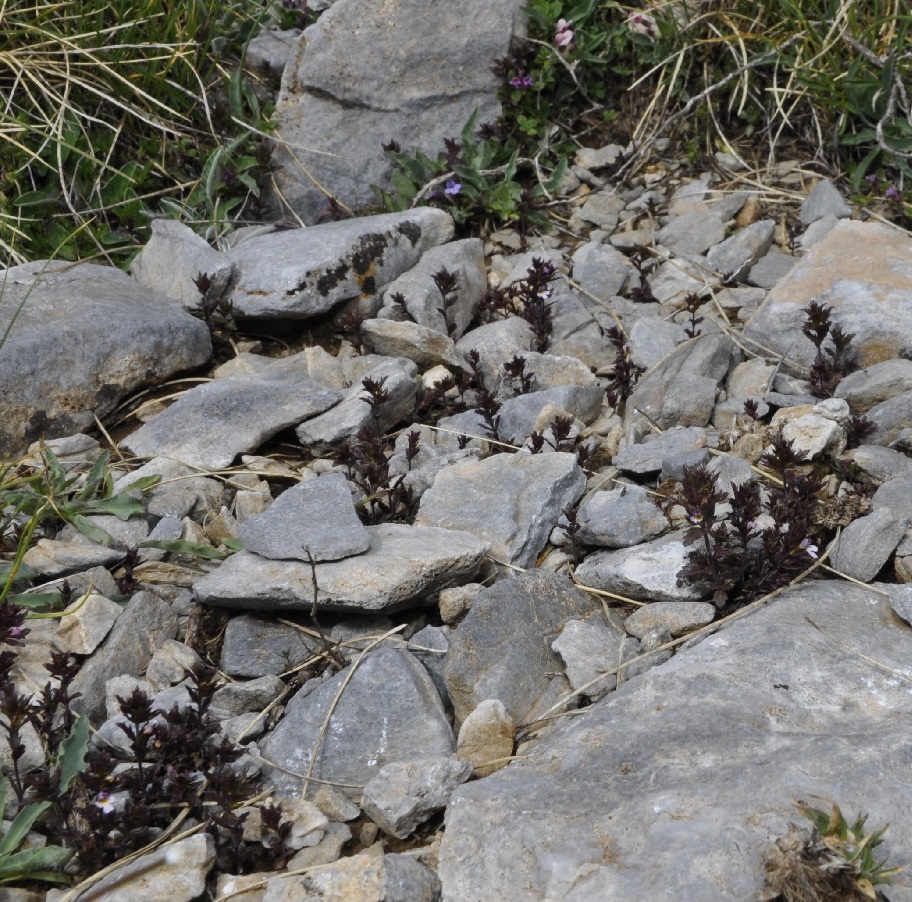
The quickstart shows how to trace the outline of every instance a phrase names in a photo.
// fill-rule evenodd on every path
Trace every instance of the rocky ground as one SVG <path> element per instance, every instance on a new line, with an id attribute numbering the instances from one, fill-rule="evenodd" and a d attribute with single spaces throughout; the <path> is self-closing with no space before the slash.
<path id="1" fill-rule="evenodd" d="M 35 591 L 68 583 L 72 613 L 32 622 L 15 671 L 21 689 L 37 692 L 54 649 L 78 656 L 74 708 L 91 719 L 95 744 L 128 751 L 118 699 L 142 688 L 160 711 L 193 703 L 188 671 L 205 659 L 219 666 L 208 719 L 244 750 L 234 767 L 262 781 L 288 823 L 279 868 L 234 874 L 211 836 L 195 825 L 91 886 L 47 892 L 47 901 L 104 899 L 386 902 L 513 900 L 772 900 L 767 865 L 794 828 L 810 831 L 795 800 L 869 814 L 871 829 L 891 824 L 877 855 L 901 865 L 912 857 L 909 793 L 912 578 L 912 314 L 912 239 L 849 204 L 832 184 L 796 162 L 780 164 L 760 185 L 725 154 L 702 175 L 669 158 L 621 181 L 609 177 L 622 147 L 582 148 L 559 193 L 568 202 L 552 234 L 523 241 L 514 230 L 459 240 L 449 215 L 432 207 L 297 228 L 252 226 L 218 252 L 177 222 L 159 221 L 128 275 L 96 264 L 30 264 L 7 271 L 2 315 L 28 299 L 0 357 L 1 441 L 11 456 L 51 448 L 67 472 L 82 479 L 111 442 L 113 492 L 142 500 L 142 516 L 92 518 L 114 541 L 99 544 L 72 527 L 47 531 L 25 556 Z M 686 472 L 702 463 L 719 481 L 719 520 L 731 514 L 734 487 L 755 482 L 767 502 L 776 485 L 760 462 L 778 431 L 807 457 L 802 470 L 819 474 L 822 517 L 791 551 L 795 572 L 784 590 L 755 594 L 746 608 L 680 576 L 694 550 L 688 532 L 698 521 L 681 500 Z M 851 339 L 856 362 L 825 400 L 811 391 L 816 349 L 802 328 L 810 301 L 825 303 Z M 187 311 L 201 304 L 201 285 L 212 308 L 231 309 L 241 332 L 216 331 L 225 362 L 213 365 L 210 329 Z M 248 807 L 242 843 L 268 846 L 260 809 Z M 912 877 L 901 873 L 885 892 L 892 901 L 912 900 Z M 45 899 L 45 891 L 24 888 L 9 898 Z M 130 486 L 150 475 L 160 479 L 143 493 Z M 35 736 L 26 755 L 41 760 Z"/>

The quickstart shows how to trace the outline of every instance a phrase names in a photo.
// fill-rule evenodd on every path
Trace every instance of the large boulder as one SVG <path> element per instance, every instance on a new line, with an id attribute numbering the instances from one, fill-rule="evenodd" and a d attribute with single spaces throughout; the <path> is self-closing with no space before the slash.
<path id="1" fill-rule="evenodd" d="M 286 204 L 308 223 L 330 210 L 330 196 L 349 208 L 374 201 L 371 185 L 388 184 L 390 168 L 380 145 L 396 140 L 405 151 L 415 146 L 433 157 L 443 150 L 443 138 L 457 135 L 476 108 L 479 112 L 478 123 L 494 121 L 501 114 L 492 62 L 509 52 L 511 37 L 521 26 L 523 0 L 452 0 L 429 7 L 423 0 L 339 0 L 302 34 L 296 53 L 286 66 L 275 118 L 281 138 L 274 146 L 276 192 L 271 195 L 271 205 L 278 216 Z"/>
<path id="2" fill-rule="evenodd" d="M 864 367 L 905 355 L 912 346 L 912 312 L 907 301 L 912 288 L 912 242 L 906 233 L 884 224 L 843 220 L 836 224 L 770 292 L 766 300 L 746 325 L 744 334 L 772 351 L 805 366 L 810 366 L 816 352 L 814 345 L 801 332 L 805 306 L 815 300 L 833 307 L 833 321 L 856 336 L 852 346 L 857 350 L 860 365 Z"/>
<path id="3" fill-rule="evenodd" d="M 457 789 L 448 808 L 439 869 L 446 902 L 559 899 L 588 902 L 618 899 L 657 902 L 734 902 L 758 898 L 765 879 L 764 863 L 775 841 L 788 833 L 790 822 L 810 826 L 792 804 L 802 798 L 828 809 L 828 799 L 838 803 L 848 819 L 868 813 L 869 831 L 891 824 L 877 856 L 904 865 L 912 831 L 912 791 L 907 777 L 912 750 L 908 724 L 912 703 L 906 671 L 912 648 L 912 632 L 891 611 L 889 600 L 869 589 L 840 582 L 821 582 L 798 587 L 658 667 L 636 677 L 534 746 L 522 749 L 522 759 L 491 776 Z M 912 877 L 905 871 L 889 891 L 890 898 L 908 898 Z"/>
<path id="4" fill-rule="evenodd" d="M 25 452 L 33 440 L 69 435 L 94 426 L 94 417 L 105 417 L 122 399 L 139 387 L 162 382 L 175 374 L 207 363 L 211 353 L 210 335 L 204 323 L 188 314 L 180 303 L 142 286 L 118 269 L 87 263 L 77 265 L 39 261 L 10 268 L 0 275 L 0 338 L 10 329 L 0 349 L 0 454 L 10 456 Z"/>

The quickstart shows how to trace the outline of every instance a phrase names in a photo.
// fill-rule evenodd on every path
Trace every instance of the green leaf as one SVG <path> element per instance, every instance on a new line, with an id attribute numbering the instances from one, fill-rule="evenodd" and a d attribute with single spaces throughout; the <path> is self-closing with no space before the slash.
<path id="1" fill-rule="evenodd" d="M 29 849 L 0 858 L 0 884 L 25 879 L 40 880 L 65 883 L 71 878 L 60 872 L 72 858 L 75 850 L 54 846 L 48 846 L 41 848 Z"/>
<path id="2" fill-rule="evenodd" d="M 99 544 L 110 547 L 114 544 L 114 539 L 102 528 L 92 523 L 90 519 L 78 513 L 72 513 L 68 518 L 70 523 L 81 533 Z"/>
<path id="3" fill-rule="evenodd" d="M 160 474 L 155 474 L 142 477 L 133 482 L 127 487 L 126 491 L 133 491 L 146 492 L 160 482 L 162 478 Z"/>
<path id="4" fill-rule="evenodd" d="M 32 803 L 23 808 L 12 822 L 9 829 L 0 844 L 0 856 L 6 856 L 17 849 L 38 818 L 50 805 L 49 800 L 39 803 Z"/>
<path id="5" fill-rule="evenodd" d="M 12 594 L 6 597 L 8 601 L 21 607 L 29 609 L 38 609 L 42 610 L 56 606 L 61 601 L 61 596 L 59 592 L 44 592 L 22 593 Z"/>
<path id="6" fill-rule="evenodd" d="M 480 114 L 480 109 L 476 106 L 462 130 L 461 135 L 462 140 L 465 145 L 469 145 L 474 144 L 478 118 Z"/>
<path id="7" fill-rule="evenodd" d="M 545 190 L 550 193 L 555 192 L 563 180 L 568 170 L 568 159 L 563 156 L 549 178 L 544 184 Z"/>
<path id="8" fill-rule="evenodd" d="M 75 776 L 85 768 L 85 758 L 88 747 L 89 735 L 89 721 L 85 716 L 79 715 L 76 720 L 70 732 L 60 744 L 60 791 L 66 791 Z"/>
<path id="9" fill-rule="evenodd" d="M 139 544 L 139 548 L 156 548 L 170 553 L 185 554 L 212 560 L 225 560 L 231 554 L 219 551 L 210 546 L 179 539 L 177 540 L 147 540 Z"/>
<path id="10" fill-rule="evenodd" d="M 391 179 L 393 186 L 400 198 L 410 202 L 417 193 L 417 186 L 400 170 L 394 170 L 391 175 Z"/>
<path id="11" fill-rule="evenodd" d="M 76 498 L 82 500 L 86 500 L 93 497 L 97 492 L 98 487 L 104 483 L 105 476 L 108 463 L 111 453 L 105 450 L 99 456 L 93 465 L 87 477 L 84 485 L 77 494 Z"/>
<path id="12" fill-rule="evenodd" d="M 130 497 L 124 494 L 120 494 L 111 498 L 94 499 L 85 503 L 82 509 L 86 514 L 99 515 L 112 515 L 124 521 L 128 520 L 133 516 L 144 514 L 144 508 L 141 501 Z"/>
<path id="13" fill-rule="evenodd" d="M 26 581 L 35 578 L 39 574 L 25 563 L 21 563 L 15 576 L 14 583 L 22 581 Z M 8 581 L 13 570 L 13 564 L 10 562 L 2 562 L 0 565 L 0 584 L 4 584 Z"/>

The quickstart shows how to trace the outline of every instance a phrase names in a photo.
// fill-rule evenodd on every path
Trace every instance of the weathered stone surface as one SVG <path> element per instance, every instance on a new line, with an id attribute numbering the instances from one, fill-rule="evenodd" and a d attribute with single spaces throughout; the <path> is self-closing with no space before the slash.
<path id="1" fill-rule="evenodd" d="M 303 34 L 296 53 L 287 66 L 275 116 L 283 141 L 275 144 L 276 181 L 282 198 L 309 223 L 327 208 L 327 191 L 347 207 L 376 202 L 370 186 L 388 184 L 391 166 L 381 152 L 381 144 L 395 140 L 406 152 L 415 146 L 434 158 L 443 148 L 443 139 L 458 133 L 477 107 L 479 123 L 497 120 L 501 108 L 496 99 L 497 79 L 490 71 L 491 61 L 508 53 L 512 34 L 520 25 L 521 5 L 514 0 L 483 3 L 461 0 L 437 9 L 429 20 L 421 0 L 379 5 L 365 0 L 339 0 Z"/>
<path id="2" fill-rule="evenodd" d="M 72 694 L 79 693 L 80 697 L 73 702 L 73 709 L 85 715 L 96 725 L 106 717 L 105 685 L 108 679 L 126 674 L 138 676 L 144 672 L 155 650 L 166 640 L 174 638 L 177 630 L 178 618 L 169 605 L 151 593 L 146 591 L 135 594 L 101 645 L 83 666 L 72 683 Z"/>
<path id="3" fill-rule="evenodd" d="M 27 551 L 23 559 L 24 563 L 43 576 L 48 577 L 60 576 L 98 566 L 109 566 L 123 557 L 123 552 L 94 542 L 81 534 L 66 541 L 60 541 L 53 539 L 41 539 Z"/>
<path id="4" fill-rule="evenodd" d="M 639 544 L 659 534 L 667 528 L 668 521 L 660 507 L 655 504 L 645 489 L 639 486 L 619 486 L 615 489 L 597 491 L 585 499 L 577 512 L 577 521 L 581 527 L 577 537 L 581 543 L 611 548 L 623 548 Z"/>
<path id="5" fill-rule="evenodd" d="M 357 516 L 348 482 L 342 474 L 333 474 L 299 483 L 279 495 L 264 513 L 241 524 L 237 536 L 247 550 L 266 558 L 309 561 L 308 550 L 314 561 L 336 560 L 365 552 L 369 548 L 370 538 Z"/>
<path id="6" fill-rule="evenodd" d="M 781 251 L 772 246 L 750 269 L 746 277 L 748 284 L 766 289 L 771 289 L 790 272 L 792 268 L 797 262 L 797 258 Z"/>
<path id="7" fill-rule="evenodd" d="M 202 295 L 194 281 L 201 273 L 211 280 L 208 298 L 217 300 L 225 293 L 233 272 L 233 265 L 226 255 L 216 250 L 186 225 L 175 219 L 156 219 L 151 222 L 151 237 L 130 265 L 130 272 L 140 284 L 178 301 L 189 310 L 201 307 Z"/>
<path id="8" fill-rule="evenodd" d="M 225 629 L 220 666 L 225 673 L 236 678 L 255 678 L 270 674 L 282 673 L 298 665 L 315 653 L 317 646 L 317 640 L 291 625 L 251 615 L 243 614 L 231 619 Z"/>
<path id="9" fill-rule="evenodd" d="M 465 357 L 471 350 L 478 350 L 481 366 L 487 384 L 493 386 L 500 378 L 502 373 L 501 365 L 517 354 L 523 355 L 532 349 L 533 335 L 531 326 L 523 319 L 514 316 L 480 326 L 463 335 L 456 344 L 457 350 Z"/>
<path id="10" fill-rule="evenodd" d="M 675 427 L 642 443 L 630 445 L 618 453 L 612 460 L 612 464 L 622 471 L 638 474 L 654 473 L 660 471 L 666 458 L 707 447 L 710 440 L 706 429 L 695 427 Z"/>
<path id="11" fill-rule="evenodd" d="M 595 615 L 586 620 L 571 620 L 566 623 L 560 635 L 552 644 L 552 649 L 558 653 L 564 662 L 567 677 L 572 689 L 581 691 L 587 698 L 595 700 L 616 688 L 618 679 L 615 675 L 607 676 L 594 685 L 593 681 L 601 674 L 614 669 L 636 655 L 640 644 L 606 623 L 601 615 Z"/>
<path id="12" fill-rule="evenodd" d="M 427 596 L 440 589 L 472 579 L 489 547 L 489 543 L 467 532 L 416 525 L 389 524 L 367 528 L 371 542 L 369 552 L 343 560 L 315 564 L 320 610 L 377 612 L 397 610 L 432 602 Z M 196 583 L 194 589 L 199 601 L 208 605 L 244 608 L 248 610 L 310 610 L 313 603 L 313 585 L 310 564 L 294 561 L 272 561 L 243 550 L 229 558 L 217 569 Z"/>
<path id="13" fill-rule="evenodd" d="M 791 800 L 819 797 L 837 802 L 848 817 L 867 812 L 870 825 L 892 824 L 879 855 L 898 862 L 912 827 L 912 810 L 902 790 L 911 745 L 907 725 L 912 706 L 907 684 L 865 661 L 855 650 L 876 649 L 878 663 L 904 671 L 912 651 L 912 634 L 892 616 L 887 598 L 840 581 L 801 586 L 622 687 L 527 752 L 531 760 L 514 763 L 492 776 L 458 789 L 448 809 L 439 870 L 447 902 L 516 899 L 516 886 L 523 886 L 523 899 L 598 902 L 608 899 L 696 902 L 756 899 L 765 882 L 765 860 L 773 842 L 799 821 Z M 909 887 L 909 875 L 899 875 L 899 887 Z"/>
<path id="14" fill-rule="evenodd" d="M 486 776 L 506 766 L 508 758 L 512 755 L 515 735 L 515 723 L 503 703 L 498 699 L 486 699 L 478 704 L 474 710 L 465 718 L 459 730 L 457 741 L 457 756 L 469 762 L 477 776 Z"/>
<path id="15" fill-rule="evenodd" d="M 640 422 L 648 428 L 648 421 L 636 411 L 641 411 L 654 421 L 661 430 L 685 423 L 690 426 L 704 426 L 708 424 L 716 398 L 717 385 L 725 378 L 737 352 L 730 338 L 718 331 L 701 336 L 677 349 L 651 373 L 643 378 L 626 403 L 625 424 Z"/>
<path id="16" fill-rule="evenodd" d="M 108 902 L 135 902 L 139 898 L 151 902 L 189 902 L 205 892 L 207 875 L 216 862 L 215 842 L 210 834 L 203 832 L 163 846 L 117 869 L 93 886 L 92 893 Z"/>
<path id="17" fill-rule="evenodd" d="M 873 407 L 898 395 L 912 390 L 912 360 L 901 358 L 884 361 L 849 374 L 842 379 L 835 389 L 834 397 L 843 398 L 848 402 L 853 413 L 857 415 L 864 414 Z"/>
<path id="18" fill-rule="evenodd" d="M 230 377 L 195 387 L 171 406 L 124 439 L 123 446 L 139 457 L 171 457 L 183 463 L 207 469 L 218 469 L 230 465 L 238 454 L 255 451 L 262 443 L 283 429 L 297 424 L 324 411 L 340 400 L 340 394 L 301 374 L 272 372 L 265 374 Z"/>
<path id="19" fill-rule="evenodd" d="M 629 329 L 629 348 L 632 361 L 645 370 L 654 366 L 670 354 L 686 337 L 684 329 L 681 325 L 656 317 L 643 316 L 637 319 Z"/>
<path id="20" fill-rule="evenodd" d="M 726 235 L 724 222 L 715 211 L 695 210 L 673 218 L 658 232 L 657 239 L 660 244 L 681 255 L 702 254 L 725 239 Z"/>
<path id="21" fill-rule="evenodd" d="M 876 444 L 891 445 L 898 441 L 905 431 L 912 427 L 912 390 L 897 395 L 870 408 L 865 415 L 869 420 L 875 424 L 875 430 L 866 437 L 868 441 Z"/>
<path id="22" fill-rule="evenodd" d="M 624 626 L 628 633 L 642 640 L 651 630 L 660 629 L 667 630 L 670 637 L 680 636 L 714 621 L 717 611 L 714 605 L 703 602 L 682 602 L 655 602 L 641 607 L 624 621 Z"/>
<path id="23" fill-rule="evenodd" d="M 430 207 L 422 207 L 411 211 L 350 219 L 306 228 L 272 232 L 239 242 L 228 255 L 236 270 L 228 295 L 236 315 L 255 318 L 306 319 L 328 311 L 341 302 L 374 293 L 416 264 L 425 250 L 452 238 L 453 224 L 448 214 Z"/>
<path id="24" fill-rule="evenodd" d="M 35 439 L 69 435 L 94 426 L 94 416 L 104 417 L 125 397 L 138 387 L 162 382 L 179 372 L 205 364 L 212 351 L 206 324 L 189 315 L 179 303 L 141 286 L 120 270 L 87 263 L 76 264 L 36 262 L 9 268 L 3 277 L 3 302 L 0 306 L 0 336 L 4 333 L 23 300 L 22 308 L 4 344 L 0 364 L 0 446 L 8 456 L 24 453 Z"/>
<path id="25" fill-rule="evenodd" d="M 101 595 L 92 593 L 83 601 L 81 597 L 64 610 L 55 634 L 54 642 L 59 649 L 70 653 L 84 655 L 91 654 L 106 636 L 123 611 L 121 606 Z"/>
<path id="26" fill-rule="evenodd" d="M 801 332 L 805 308 L 812 299 L 833 307 L 832 321 L 855 335 L 853 346 L 858 352 L 860 365 L 865 367 L 901 356 L 912 344 L 912 313 L 906 300 L 912 290 L 912 240 L 901 232 L 879 223 L 842 220 L 821 240 L 815 244 L 785 278 L 770 291 L 767 299 L 745 327 L 745 336 L 805 366 L 810 366 L 816 352 L 814 346 Z"/>
<path id="27" fill-rule="evenodd" d="M 891 479 L 904 475 L 912 475 L 908 472 L 912 466 L 912 458 L 901 452 L 880 446 L 865 444 L 847 451 L 844 456 L 856 464 L 861 471 L 869 476 L 879 483 L 883 483 Z"/>
<path id="28" fill-rule="evenodd" d="M 360 801 L 362 788 L 388 763 L 407 760 L 419 750 L 422 755 L 448 757 L 455 751 L 455 742 L 440 699 L 425 668 L 404 650 L 382 647 L 368 654 L 351 675 L 351 665 L 304 697 L 300 692 L 289 701 L 283 719 L 261 744 L 264 758 L 297 774 L 306 774 L 316 747 L 317 755 L 312 774 L 316 778 L 349 785 L 339 787 L 350 798 Z M 265 773 L 279 793 L 299 794 L 303 784 L 302 779 L 266 766 Z M 317 746 L 322 724 L 337 695 L 338 701 L 331 714 L 330 725 Z"/>
<path id="29" fill-rule="evenodd" d="M 452 792 L 473 774 L 470 762 L 453 757 L 422 757 L 386 764 L 365 786 L 360 805 L 363 811 L 387 834 L 402 839 L 409 837 L 418 826 L 446 805 Z"/>
<path id="30" fill-rule="evenodd" d="M 767 253 L 771 246 L 776 224 L 773 220 L 760 220 L 739 231 L 709 251 L 706 258 L 709 266 L 724 276 L 726 281 L 741 281 L 755 264 Z"/>
<path id="31" fill-rule="evenodd" d="M 548 687 L 554 672 L 562 671 L 560 659 L 550 646 L 568 620 L 585 618 L 595 610 L 594 602 L 575 587 L 566 576 L 532 570 L 498 582 L 478 595 L 462 623 L 452 631 L 445 669 L 445 677 L 457 720 L 460 724 L 484 699 L 500 699 L 515 722 L 521 721 Z"/>
<path id="32" fill-rule="evenodd" d="M 601 299 L 606 299 L 621 293 L 634 270 L 625 255 L 609 245 L 591 242 L 580 247 L 574 254 L 572 260 L 574 280 L 585 290 Z"/>
<path id="33" fill-rule="evenodd" d="M 577 569 L 576 575 L 583 584 L 638 600 L 675 602 L 700 600 L 707 592 L 701 585 L 680 585 L 676 576 L 686 563 L 688 550 L 683 543 L 683 533 L 672 533 L 644 544 L 623 550 L 598 552 L 587 557 Z"/>
<path id="34" fill-rule="evenodd" d="M 374 422 L 370 406 L 363 400 L 366 394 L 362 379 L 369 377 L 377 382 L 383 379 L 383 389 L 388 393 L 388 399 L 380 405 L 379 427 L 385 432 L 402 419 L 414 413 L 419 382 L 414 378 L 417 368 L 413 362 L 404 358 L 375 358 L 383 361 L 355 379 L 343 397 L 342 401 L 331 409 L 302 423 L 296 431 L 299 440 L 314 451 L 326 450 L 339 441 L 356 436 L 361 429 Z"/>
<path id="35" fill-rule="evenodd" d="M 864 582 L 872 580 L 887 561 L 903 537 L 912 519 L 912 510 L 898 517 L 888 507 L 878 507 L 868 515 L 858 518 L 844 528 L 831 557 L 831 564 L 837 570 Z"/>
<path id="36" fill-rule="evenodd" d="M 829 179 L 821 179 L 814 187 L 803 202 L 799 214 L 800 221 L 806 225 L 810 225 L 827 216 L 834 216 L 838 218 L 846 218 L 852 215 L 852 208 L 848 206 L 837 189 Z"/>
<path id="37" fill-rule="evenodd" d="M 114 494 L 126 493 L 140 497 L 136 490 L 130 491 L 130 487 L 139 480 L 154 475 L 161 477 L 158 483 L 142 495 L 148 513 L 164 518 L 182 518 L 189 515 L 199 522 L 211 513 L 217 512 L 224 503 L 224 487 L 214 479 L 193 475 L 199 471 L 169 458 L 161 457 L 150 461 L 131 473 L 115 481 Z"/>
<path id="38" fill-rule="evenodd" d="M 452 338 L 457 339 L 463 335 L 474 315 L 475 306 L 487 289 L 486 270 L 482 240 L 475 238 L 445 243 L 428 249 L 414 267 L 388 285 L 384 293 L 384 304 L 391 305 L 394 294 L 402 295 L 406 312 L 416 323 L 446 335 L 447 329 L 445 320 L 439 309 L 443 306 L 443 300 L 432 276 L 443 269 L 457 274 L 457 286 L 454 292 L 456 299 L 449 312 L 453 327 Z M 380 311 L 381 316 L 392 311 L 388 305 Z"/>
<path id="39" fill-rule="evenodd" d="M 577 501 L 585 489 L 585 477 L 573 454 L 561 453 L 534 454 L 498 454 L 481 461 L 466 460 L 453 464 L 439 473 L 433 485 L 423 495 L 415 522 L 418 526 L 439 526 L 472 533 L 490 544 L 491 553 L 496 559 L 522 567 L 530 567 L 544 546 L 564 507 Z"/>
<path id="40" fill-rule="evenodd" d="M 385 319 L 372 319 L 364 322 L 361 328 L 365 343 L 373 352 L 383 355 L 405 357 L 412 360 L 423 370 L 442 364 L 460 368 L 464 366 L 461 356 L 457 354 L 453 340 L 439 331 L 408 321 L 401 322 Z"/>

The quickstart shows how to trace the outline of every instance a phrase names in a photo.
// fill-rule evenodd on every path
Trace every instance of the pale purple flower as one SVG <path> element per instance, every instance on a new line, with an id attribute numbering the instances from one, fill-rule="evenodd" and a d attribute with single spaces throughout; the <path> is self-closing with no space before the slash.
<path id="1" fill-rule="evenodd" d="M 459 182 L 454 179 L 449 179 L 446 183 L 444 191 L 445 194 L 450 196 L 458 194 L 461 190 L 462 186 Z"/>
<path id="2" fill-rule="evenodd" d="M 688 518 L 691 523 L 696 524 L 703 522 L 703 517 L 701 513 L 697 512 L 698 513 L 691 514 Z"/>
<path id="3" fill-rule="evenodd" d="M 876 185 L 878 181 L 878 177 L 876 173 L 872 173 L 865 176 L 865 181 L 872 185 Z"/>
<path id="4" fill-rule="evenodd" d="M 812 544 L 810 538 L 805 538 L 800 543 L 800 548 L 806 552 L 814 560 L 818 559 L 819 549 L 817 545 Z"/>
<path id="5" fill-rule="evenodd" d="M 891 185 L 886 190 L 884 194 L 884 198 L 892 202 L 899 202 L 901 197 L 899 192 L 895 186 Z"/>
<path id="6" fill-rule="evenodd" d="M 523 89 L 532 87 L 534 79 L 523 70 L 519 70 L 517 75 L 510 79 L 510 83 L 514 88 Z"/>
<path id="7" fill-rule="evenodd" d="M 106 814 L 113 812 L 114 808 L 114 804 L 108 792 L 100 791 L 96 796 L 93 802 L 94 805 L 100 809 Z"/>
<path id="8" fill-rule="evenodd" d="M 566 20 L 562 18 L 558 20 L 556 34 L 554 39 L 557 46 L 563 49 L 567 47 L 574 41 L 575 35 L 571 28 L 572 24 L 572 20 Z"/>
<path id="9" fill-rule="evenodd" d="M 655 19 L 651 16 L 645 13 L 633 12 L 628 16 L 627 23 L 627 27 L 631 32 L 644 35 L 651 39 L 655 39 L 659 34 L 657 25 Z"/>

